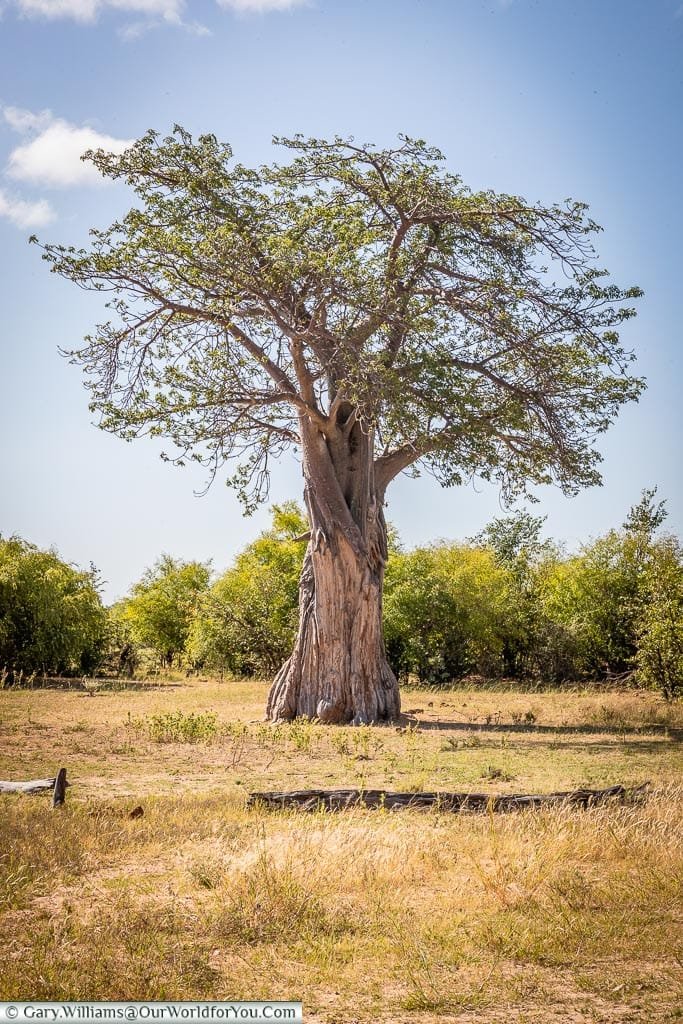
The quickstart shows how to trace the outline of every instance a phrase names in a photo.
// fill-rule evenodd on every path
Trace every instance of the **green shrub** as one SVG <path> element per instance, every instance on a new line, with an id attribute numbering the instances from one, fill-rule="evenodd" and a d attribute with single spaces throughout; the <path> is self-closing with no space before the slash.
<path id="1" fill-rule="evenodd" d="M 506 637 L 515 633 L 519 625 L 511 576 L 506 568 L 497 563 L 491 551 L 466 545 L 445 543 L 392 556 L 387 566 L 384 609 L 387 653 L 395 671 L 401 674 L 413 673 L 427 683 L 441 683 L 471 672 L 487 676 L 500 676 L 504 667 L 504 652 Z"/>
<path id="2" fill-rule="evenodd" d="M 131 595 L 116 606 L 113 617 L 114 627 L 137 646 L 152 649 L 161 664 L 170 668 L 174 662 L 183 660 L 191 626 L 202 598 L 209 586 L 210 568 L 208 564 L 192 561 L 184 562 L 163 554 L 152 568 L 148 569 L 141 580 L 132 587 Z"/>
<path id="3" fill-rule="evenodd" d="M 683 693 L 683 559 L 680 543 L 672 536 L 659 542 L 652 548 L 643 579 L 643 587 L 645 594 L 638 621 L 638 646 L 637 661 L 640 678 L 647 684 L 658 688 L 668 700 Z"/>
<path id="4" fill-rule="evenodd" d="M 135 730 L 144 734 L 154 742 L 163 743 L 182 742 L 187 743 L 210 742 L 218 735 L 217 715 L 211 712 L 194 713 L 187 714 L 179 710 L 174 712 L 162 713 L 141 718 L 133 718 L 129 719 L 131 725 Z"/>
<path id="5" fill-rule="evenodd" d="M 101 602 L 96 570 L 82 571 L 62 561 L 54 550 L 43 551 L 19 538 L 14 537 L 7 540 L 0 538 L 0 667 L 11 670 L 14 675 L 30 673 L 53 674 L 89 673 L 97 666 L 106 642 L 106 614 Z"/>
<path id="6" fill-rule="evenodd" d="M 233 566 L 218 580 L 206 595 L 191 628 L 187 650 L 192 661 L 207 668 L 236 675 L 273 675 L 289 655 L 296 636 L 298 617 L 298 587 L 306 542 L 298 539 L 307 529 L 307 522 L 294 502 L 273 509 L 273 527 L 245 549 L 236 559 Z"/>

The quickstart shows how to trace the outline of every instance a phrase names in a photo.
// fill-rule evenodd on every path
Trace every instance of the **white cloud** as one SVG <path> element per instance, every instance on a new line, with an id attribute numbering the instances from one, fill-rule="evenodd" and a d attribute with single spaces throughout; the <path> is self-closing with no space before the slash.
<path id="1" fill-rule="evenodd" d="M 124 140 L 100 133 L 89 127 L 78 127 L 62 119 L 52 117 L 48 110 L 38 114 L 12 107 L 4 107 L 3 114 L 5 119 L 17 132 L 34 135 L 31 139 L 13 149 L 9 155 L 6 174 L 14 179 L 54 187 L 102 184 L 104 180 L 91 163 L 81 161 L 81 157 L 86 150 L 101 148 L 110 152 L 121 153 L 133 140 Z"/>
<path id="2" fill-rule="evenodd" d="M 5 121 L 16 131 L 23 134 L 29 132 L 38 131 L 48 126 L 54 119 L 51 111 L 47 110 L 35 113 L 25 109 L 11 106 L 6 106 L 2 108 L 2 113 Z"/>
<path id="3" fill-rule="evenodd" d="M 198 22 L 188 22 L 181 19 L 176 20 L 166 19 L 162 20 L 151 18 L 137 20 L 123 25 L 118 31 L 118 35 L 125 40 L 135 40 L 163 24 L 171 24 L 180 26 L 188 33 L 199 36 L 212 36 L 210 29 Z"/>
<path id="4" fill-rule="evenodd" d="M 185 5 L 185 0 L 100 0 L 101 6 L 142 15 L 149 19 L 148 23 L 152 24 L 156 21 L 161 21 L 176 25 L 184 25 L 183 16 Z"/>
<path id="5" fill-rule="evenodd" d="M 70 17 L 80 21 L 90 21 L 94 19 L 98 5 L 98 0 L 17 0 L 17 5 L 21 13 L 29 17 L 35 16 L 49 18 Z"/>
<path id="6" fill-rule="evenodd" d="M 53 220 L 55 216 L 54 212 L 46 200 L 30 201 L 21 200 L 10 196 L 0 189 L 0 217 L 4 217 L 20 228 L 34 228 L 43 226 Z"/>
<path id="7" fill-rule="evenodd" d="M 48 19 L 69 18 L 82 22 L 93 22 L 102 11 L 109 9 L 140 15 L 148 20 L 141 22 L 136 22 L 124 29 L 124 35 L 130 38 L 140 34 L 148 28 L 163 23 L 181 26 L 199 34 L 207 34 L 207 30 L 197 23 L 188 23 L 183 19 L 187 6 L 186 0 L 14 0 L 15 5 L 24 17 L 40 17 Z M 271 11 L 281 11 L 305 4 L 309 0 L 217 0 L 219 5 L 240 13 L 263 13 Z"/>
<path id="8" fill-rule="evenodd" d="M 240 13 L 264 13 L 270 11 L 280 11 L 289 9 L 306 4 L 308 0 L 217 0 L 220 6 L 227 7 Z"/>
<path id="9" fill-rule="evenodd" d="M 117 9 L 137 12 L 152 16 L 157 16 L 172 19 L 179 17 L 185 6 L 185 0 L 102 0 L 102 3 Z"/>
<path id="10" fill-rule="evenodd" d="M 186 0 L 15 0 L 17 6 L 22 14 L 28 17 L 41 17 L 50 19 L 69 18 L 84 22 L 93 21 L 102 10 L 109 8 L 135 13 L 181 25 Z"/>

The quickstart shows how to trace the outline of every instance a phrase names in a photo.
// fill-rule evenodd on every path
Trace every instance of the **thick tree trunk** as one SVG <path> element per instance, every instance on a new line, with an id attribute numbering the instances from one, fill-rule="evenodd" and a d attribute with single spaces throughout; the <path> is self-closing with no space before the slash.
<path id="1" fill-rule="evenodd" d="M 302 423 L 305 496 L 311 531 L 300 584 L 300 625 L 293 653 L 275 678 L 268 698 L 267 717 L 273 720 L 290 720 L 301 715 L 331 723 L 367 723 L 394 720 L 401 710 L 397 681 L 386 660 L 382 628 L 382 591 L 386 553 L 386 529 L 382 509 L 382 497 L 375 488 L 372 435 L 361 429 L 347 403 L 338 403 L 335 434 L 326 438 L 308 422 Z"/>

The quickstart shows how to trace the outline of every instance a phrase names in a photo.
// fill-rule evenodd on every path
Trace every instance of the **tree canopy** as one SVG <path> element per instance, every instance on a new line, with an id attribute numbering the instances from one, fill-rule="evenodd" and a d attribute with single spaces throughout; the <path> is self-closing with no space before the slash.
<path id="1" fill-rule="evenodd" d="M 242 675 L 258 674 L 272 676 L 287 657 L 296 636 L 298 612 L 297 601 L 299 582 L 306 544 L 302 537 L 307 528 L 305 518 L 296 503 L 289 502 L 272 508 L 273 524 L 236 557 L 233 564 L 215 583 L 202 600 L 199 612 L 192 626 L 187 646 L 190 659 L 203 667 Z"/>
<path id="2" fill-rule="evenodd" d="M 87 155 L 104 175 L 130 184 L 140 204 L 107 229 L 93 230 L 90 249 L 47 245 L 43 255 L 54 271 L 89 289 L 110 293 L 111 317 L 71 357 L 83 366 L 101 426 L 129 439 L 145 433 L 170 438 L 175 462 L 195 459 L 209 468 L 209 482 L 227 460 L 236 466 L 231 478 L 248 511 L 267 496 L 270 460 L 291 447 L 301 450 L 310 539 L 300 580 L 299 629 L 291 655 L 273 681 L 265 713 L 275 721 L 304 715 L 328 722 L 390 721 L 400 713 L 399 685 L 387 660 L 382 631 L 382 589 L 388 548 L 383 509 L 387 487 L 402 470 L 426 468 L 447 486 L 475 477 L 498 481 L 507 499 L 538 483 L 556 482 L 568 493 L 600 480 L 595 440 L 626 401 L 636 399 L 644 385 L 629 373 L 632 356 L 619 341 L 618 326 L 634 314 L 630 303 L 641 291 L 611 284 L 597 262 L 591 242 L 598 229 L 583 203 L 533 204 L 517 196 L 473 191 L 444 167 L 442 153 L 420 140 L 400 136 L 397 145 L 384 149 L 344 139 L 276 139 L 291 155 L 290 162 L 251 169 L 233 161 L 232 149 L 209 134 L 194 138 L 178 126 L 167 139 L 150 131 L 120 156 L 99 151 Z"/>
<path id="3" fill-rule="evenodd" d="M 491 191 L 473 191 L 443 165 L 442 153 L 422 141 L 401 136 L 395 147 L 381 148 L 342 139 L 276 139 L 292 156 L 291 162 L 251 169 L 234 161 L 230 146 L 176 127 L 168 139 L 150 131 L 120 156 L 98 151 L 86 155 L 105 176 L 130 183 L 140 204 L 106 230 L 94 230 L 89 250 L 48 244 L 43 251 L 53 270 L 82 286 L 110 293 L 111 315 L 73 356 L 87 373 L 93 406 L 104 428 L 128 438 L 146 433 L 171 439 L 174 461 L 199 460 L 214 473 L 227 459 L 238 459 L 232 479 L 249 508 L 266 495 L 270 458 L 301 442 L 301 415 L 328 439 L 340 413 L 372 432 L 377 486 L 381 494 L 395 475 L 418 462 L 448 486 L 474 476 L 498 480 L 509 497 L 531 483 L 556 482 L 569 493 L 600 480 L 594 438 L 607 428 L 622 403 L 637 398 L 643 384 L 629 373 L 632 355 L 620 344 L 617 327 L 634 314 L 629 302 L 642 293 L 611 284 L 596 261 L 592 241 L 599 229 L 581 202 L 546 205 Z"/>
<path id="4" fill-rule="evenodd" d="M 518 510 L 508 516 L 495 518 L 478 534 L 472 539 L 474 543 L 490 547 L 499 561 L 503 564 L 511 566 L 522 564 L 539 556 L 548 546 L 548 542 L 541 542 L 540 536 L 546 517 L 532 515 L 528 512 Z"/>
<path id="5" fill-rule="evenodd" d="M 82 571 L 63 561 L 54 550 L 44 551 L 18 537 L 0 538 L 0 670 L 6 669 L 15 673 L 67 673 L 92 671 L 98 663 L 106 641 L 106 616 L 99 594 L 100 582 L 96 570 Z"/>
<path id="6" fill-rule="evenodd" d="M 161 662 L 170 667 L 176 657 L 184 652 L 190 629 L 201 598 L 209 587 L 210 571 L 208 564 L 193 561 L 185 562 L 165 554 L 160 557 L 152 568 L 146 570 L 141 580 L 133 585 L 130 596 L 123 600 L 117 610 L 118 616 L 129 631 L 133 641 L 154 651 Z"/>

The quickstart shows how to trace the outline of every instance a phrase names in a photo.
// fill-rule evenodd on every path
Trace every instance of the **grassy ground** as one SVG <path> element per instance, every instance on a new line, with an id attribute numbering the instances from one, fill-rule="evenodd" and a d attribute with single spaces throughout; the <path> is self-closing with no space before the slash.
<path id="1" fill-rule="evenodd" d="M 404 693 L 405 720 L 401 728 L 333 728 L 301 723 L 273 728 L 261 722 L 266 687 L 256 683 L 196 681 L 123 691 L 0 691 L 0 778 L 39 778 L 66 764 L 72 784 L 65 808 L 52 813 L 48 796 L 3 796 L 0 805 L 0 998 L 301 998 L 310 1022 L 418 1021 L 640 1022 L 680 1020 L 683 985 L 682 707 L 639 693 L 531 693 L 470 689 Z M 653 794 L 643 803 L 585 811 L 561 809 L 493 816 L 356 810 L 338 815 L 246 811 L 246 792 L 256 789 L 351 786 L 522 792 L 650 781 Z M 145 815 L 128 817 L 138 803 Z"/>

